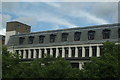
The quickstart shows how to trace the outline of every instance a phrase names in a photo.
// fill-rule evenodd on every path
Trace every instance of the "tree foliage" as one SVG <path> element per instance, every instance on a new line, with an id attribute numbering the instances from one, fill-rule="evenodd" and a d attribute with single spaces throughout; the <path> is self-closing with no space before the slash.
<path id="1" fill-rule="evenodd" d="M 33 61 L 25 62 L 21 62 L 19 58 L 19 55 L 17 55 L 13 53 L 8 52 L 6 47 L 3 47 L 2 56 L 3 59 L 2 64 L 3 78 L 74 78 L 78 79 L 87 78 L 116 78 L 120 77 L 120 68 L 119 70 L 120 64 L 120 45 L 114 45 L 116 44 L 109 42 L 107 42 L 103 44 L 103 54 L 102 56 L 98 58 L 99 57 L 92 57 L 89 63 L 88 61 L 87 64 L 83 66 L 83 68 L 84 69 L 80 70 L 76 68 L 72 68 L 70 62 L 65 60 L 66 59 L 60 58 L 62 57 L 55 58 L 48 56 L 46 58 L 36 59 Z"/>
<path id="2" fill-rule="evenodd" d="M 119 52 L 120 48 L 120 45 L 115 45 L 115 44 L 110 42 L 106 42 L 105 44 L 104 42 L 103 49 L 103 54 L 100 58 L 96 58 L 96 57 L 91 58 L 91 62 L 88 62 L 85 66 L 84 64 L 84 69 L 83 71 L 85 75 L 84 77 L 87 78 L 119 78 L 120 76 L 119 72 L 120 73 L 119 67 L 120 69 L 120 60 L 119 62 L 120 58 L 120 50 Z"/>

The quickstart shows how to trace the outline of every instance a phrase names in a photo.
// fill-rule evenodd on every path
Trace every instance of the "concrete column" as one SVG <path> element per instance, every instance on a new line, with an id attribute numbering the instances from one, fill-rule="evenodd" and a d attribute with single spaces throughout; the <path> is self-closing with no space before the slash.
<path id="1" fill-rule="evenodd" d="M 97 46 L 97 57 L 100 57 L 100 48 L 101 47 Z"/>
<path id="2" fill-rule="evenodd" d="M 66 57 L 65 56 L 65 50 L 63 46 L 62 48 L 62 58 Z"/>
<path id="3" fill-rule="evenodd" d="M 21 60 L 21 50 L 19 50 L 19 55 Z"/>
<path id="4" fill-rule="evenodd" d="M 79 48 L 75 47 L 75 57 L 78 57 L 78 49 Z"/>
<path id="5" fill-rule="evenodd" d="M 79 62 L 79 68 L 81 71 L 82 67 L 82 62 Z"/>
<path id="6" fill-rule="evenodd" d="M 47 50 L 48 49 L 44 48 L 44 57 L 48 56 L 47 55 Z"/>
<path id="7" fill-rule="evenodd" d="M 82 46 L 82 57 L 85 57 L 85 48 L 86 47 Z"/>
<path id="8" fill-rule="evenodd" d="M 54 57 L 53 56 L 53 51 L 51 47 L 50 49 L 50 56 Z"/>
<path id="9" fill-rule="evenodd" d="M 23 59 L 27 58 L 26 57 L 26 52 L 27 51 L 23 50 Z"/>
<path id="10" fill-rule="evenodd" d="M 28 53 L 28 58 L 31 58 L 31 50 L 29 48 Z"/>
<path id="11" fill-rule="evenodd" d="M 92 57 L 92 46 L 89 46 L 89 57 Z"/>
<path id="12" fill-rule="evenodd" d="M 68 49 L 69 55 L 68 53 L 68 57 L 71 57 L 71 47 L 69 47 Z"/>
<path id="13" fill-rule="evenodd" d="M 41 54 L 42 52 L 40 48 L 39 51 L 39 57 L 37 58 L 41 58 Z"/>
<path id="14" fill-rule="evenodd" d="M 57 47 L 56 50 L 56 59 L 59 55 L 59 51 Z"/>
<path id="15" fill-rule="evenodd" d="M 33 49 L 33 58 L 36 58 L 36 51 L 37 50 Z"/>

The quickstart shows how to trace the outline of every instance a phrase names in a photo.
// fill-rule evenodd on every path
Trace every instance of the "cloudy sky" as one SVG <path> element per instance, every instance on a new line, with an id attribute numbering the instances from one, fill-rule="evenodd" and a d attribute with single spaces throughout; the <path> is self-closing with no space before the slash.
<path id="1" fill-rule="evenodd" d="M 0 16 L 2 16 L 2 19 L 0 19 L 0 22 L 2 26 L 0 29 L 0 34 L 5 34 L 5 32 L 6 22 L 13 21 L 19 21 L 29 25 L 32 27 L 32 30 L 30 31 L 35 32 L 39 31 L 52 30 L 61 29 L 79 27 L 84 27 L 88 26 L 105 24 L 114 23 L 118 22 L 118 3 L 116 2 L 2 2 L 2 4 L 0 2 L 0 5 L 2 5 L 2 10 L 0 13 Z"/>

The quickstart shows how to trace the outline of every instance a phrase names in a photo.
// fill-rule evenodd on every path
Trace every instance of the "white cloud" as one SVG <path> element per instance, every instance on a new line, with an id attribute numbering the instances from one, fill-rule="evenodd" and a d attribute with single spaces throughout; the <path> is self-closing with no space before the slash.
<path id="1" fill-rule="evenodd" d="M 87 23 L 91 23 L 100 24 L 108 24 L 109 22 L 101 18 L 98 18 L 98 17 L 91 14 L 87 12 L 81 11 L 80 12 L 74 13 L 73 12 L 72 16 L 82 18 L 80 19 L 85 19 Z M 79 15 L 78 16 L 78 14 L 79 14 Z"/>
<path id="2" fill-rule="evenodd" d="M 5 35 L 6 31 L 6 22 L 10 21 L 11 20 L 11 16 L 10 15 L 0 14 L 0 27 L 1 25 L 0 30 L 0 34 Z"/>
<path id="3" fill-rule="evenodd" d="M 97 8 L 93 8 L 96 9 L 96 10 L 100 8 L 100 4 L 98 3 L 93 6 L 93 4 L 91 3 L 61 3 L 59 4 L 55 4 L 60 6 L 59 7 L 53 6 L 56 8 L 60 11 L 64 13 L 60 13 L 66 15 L 66 16 L 70 15 L 69 16 L 77 17 L 75 18 L 80 18 L 80 20 L 84 20 L 88 23 L 97 24 L 104 24 L 109 23 L 109 21 L 104 19 L 103 17 L 99 17 L 99 14 L 95 14 L 97 15 L 94 14 L 94 15 L 90 13 L 88 11 L 84 11 L 83 12 L 84 8 L 88 7 L 88 5 L 93 7 L 97 6 L 96 7 Z M 114 13 L 112 11 L 114 10 L 109 9 L 110 4 L 108 3 L 106 4 L 104 3 L 101 5 L 105 7 L 105 9 L 103 9 L 103 11 L 108 13 L 109 12 Z M 104 14 L 104 16 L 108 15 L 107 16 L 110 14 Z M 102 14 L 102 9 L 100 10 L 101 12 L 101 16 Z M 98 6 L 95 5 L 99 4 L 99 6 Z M 50 5 L 52 5 L 51 2 Z M 112 17 L 114 17 L 113 15 Z M 104 6 L 105 5 L 107 6 Z"/>
<path id="4" fill-rule="evenodd" d="M 57 7 L 55 8 L 60 8 L 62 6 L 60 4 L 53 2 L 46 2 L 46 4 L 48 4 L 50 6 Z"/>
<path id="5" fill-rule="evenodd" d="M 19 21 L 29 25 L 36 25 L 37 23 L 37 18 L 35 17 L 29 17 L 23 16 L 25 17 L 19 17 L 13 20 L 15 21 Z"/>
<path id="6" fill-rule="evenodd" d="M 0 29 L 0 35 L 5 35 L 6 31 L 6 29 Z"/>
<path id="7" fill-rule="evenodd" d="M 67 20 L 58 16 L 57 16 L 50 14 L 43 14 L 45 15 L 41 15 L 44 17 L 40 17 L 39 20 L 39 21 L 43 21 L 52 23 L 56 25 L 64 25 L 64 26 L 69 28 L 76 27 L 76 26 L 77 25 L 73 24 Z"/>

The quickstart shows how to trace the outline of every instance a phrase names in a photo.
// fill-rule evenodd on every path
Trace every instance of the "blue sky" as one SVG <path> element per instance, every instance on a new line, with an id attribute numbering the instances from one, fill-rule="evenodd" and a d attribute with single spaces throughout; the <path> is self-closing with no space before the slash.
<path id="1" fill-rule="evenodd" d="M 32 30 L 30 31 L 35 32 L 39 31 L 52 30 L 61 29 L 79 27 L 84 27 L 88 26 L 105 24 L 114 23 L 118 22 L 118 3 L 116 2 L 2 2 L 2 14 L 0 11 L 0 15 L 2 15 L 2 23 L 2 28 L 0 28 L 0 34 L 5 34 L 5 32 L 6 22 L 11 21 L 19 21 L 29 25 L 32 27 Z"/>

